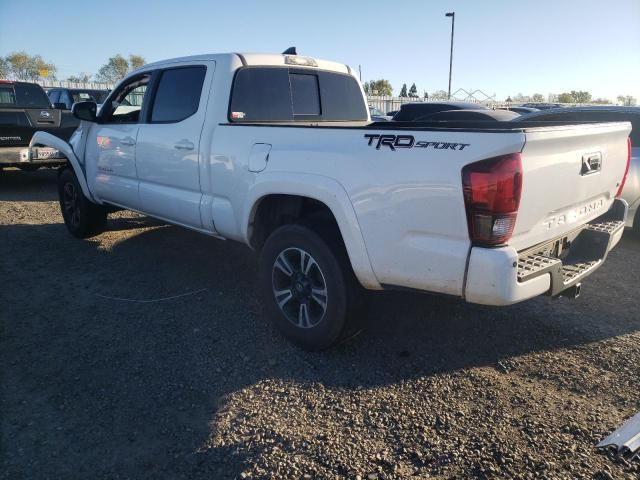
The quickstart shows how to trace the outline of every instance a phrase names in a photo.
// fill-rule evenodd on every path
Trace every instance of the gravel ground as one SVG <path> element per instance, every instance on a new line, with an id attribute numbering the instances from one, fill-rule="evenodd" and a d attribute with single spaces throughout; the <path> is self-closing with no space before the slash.
<path id="1" fill-rule="evenodd" d="M 85 242 L 70 237 L 62 223 L 56 200 L 55 172 L 0 172 L 0 307 L 0 479 L 315 478 L 385 479 L 390 478 L 640 478 L 640 462 L 614 458 L 596 451 L 593 445 L 640 408 L 640 302 L 638 298 L 640 242 L 627 235 L 605 264 L 584 284 L 580 300 L 539 298 L 510 308 L 489 308 L 433 296 L 390 292 L 369 295 L 368 330 L 327 353 L 309 354 L 290 346 L 265 322 L 255 296 L 256 258 L 243 245 L 216 240 L 124 211 L 112 216 L 108 232 Z M 143 303 L 122 300 L 150 300 L 187 294 L 167 301 Z"/>

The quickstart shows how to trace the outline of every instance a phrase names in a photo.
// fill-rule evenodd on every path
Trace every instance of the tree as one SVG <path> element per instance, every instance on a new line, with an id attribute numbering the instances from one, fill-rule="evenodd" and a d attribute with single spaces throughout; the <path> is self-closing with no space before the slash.
<path id="1" fill-rule="evenodd" d="M 145 59 L 138 55 L 130 55 L 128 60 L 120 54 L 118 54 L 109 58 L 108 62 L 99 69 L 96 79 L 101 82 L 110 83 L 115 83 L 121 79 L 130 71 L 140 67 L 145 64 Z"/>
<path id="2" fill-rule="evenodd" d="M 369 82 L 364 82 L 362 86 L 365 94 L 368 96 L 371 95 L 369 86 Z"/>
<path id="3" fill-rule="evenodd" d="M 55 79 L 56 67 L 52 63 L 48 63 L 39 55 L 32 56 L 23 51 L 9 54 L 4 60 L 7 70 L 7 76 L 19 80 L 32 82 L 44 77 Z"/>
<path id="4" fill-rule="evenodd" d="M 423 99 L 428 100 L 429 98 L 429 96 L 426 90 L 425 90 L 423 94 Z"/>
<path id="5" fill-rule="evenodd" d="M 571 93 L 565 93 L 567 92 L 563 93 L 562 93 L 557 96 L 557 101 L 560 103 L 574 103 L 574 99 Z"/>
<path id="6" fill-rule="evenodd" d="M 406 82 L 404 85 L 403 83 L 399 96 L 405 98 L 403 97 L 408 97 L 407 90 L 407 89 Z"/>
<path id="7" fill-rule="evenodd" d="M 368 86 L 369 90 L 368 94 L 375 96 L 392 96 L 393 90 L 389 81 L 387 80 L 382 79 L 374 81 L 370 81 Z"/>
<path id="8" fill-rule="evenodd" d="M 447 100 L 448 98 L 448 94 L 446 91 L 442 90 L 438 90 L 436 91 L 431 93 L 430 98 L 433 100 Z"/>
<path id="9" fill-rule="evenodd" d="M 417 88 L 415 83 L 413 83 L 409 90 L 408 96 L 412 98 L 416 98 L 418 97 Z"/>
<path id="10" fill-rule="evenodd" d="M 8 62 L 4 58 L 0 57 L 0 79 L 3 78 L 7 78 L 9 75 L 9 70 L 10 70 Z"/>
<path id="11" fill-rule="evenodd" d="M 540 103 L 544 102 L 544 97 L 542 94 L 538 93 L 534 93 L 531 97 L 531 99 L 533 102 Z"/>
<path id="12" fill-rule="evenodd" d="M 529 101 L 530 97 L 526 96 L 521 93 L 519 93 L 513 97 L 513 102 L 518 103 L 524 103 Z"/>
<path id="13" fill-rule="evenodd" d="M 81 73 L 77 75 L 71 75 L 65 80 L 69 82 L 80 83 L 87 83 L 91 82 L 91 75 L 85 73 Z"/>
<path id="14" fill-rule="evenodd" d="M 619 95 L 617 98 L 618 102 L 625 106 L 634 106 L 638 103 L 635 97 L 628 95 Z"/>
<path id="15" fill-rule="evenodd" d="M 551 103 L 557 103 L 558 101 L 558 96 L 557 94 L 549 93 L 547 99 L 548 102 Z"/>
<path id="16" fill-rule="evenodd" d="M 611 104 L 611 102 L 609 99 L 603 98 L 596 98 L 591 101 L 591 103 L 600 104 Z"/>
<path id="17" fill-rule="evenodd" d="M 590 102 L 592 97 L 590 93 L 586 91 L 573 91 L 572 89 L 571 94 L 575 103 L 588 103 Z"/>

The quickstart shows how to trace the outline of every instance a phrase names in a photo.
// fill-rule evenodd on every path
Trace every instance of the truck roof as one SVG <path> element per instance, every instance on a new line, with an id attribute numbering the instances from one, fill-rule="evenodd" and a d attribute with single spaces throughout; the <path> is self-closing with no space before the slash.
<path id="1" fill-rule="evenodd" d="M 150 67 L 160 67 L 177 63 L 200 61 L 219 61 L 224 60 L 231 62 L 236 59 L 240 61 L 243 66 L 290 66 L 298 68 L 314 68 L 348 74 L 352 74 L 353 70 L 347 65 L 336 62 L 300 55 L 291 55 L 268 53 L 222 53 L 218 54 L 205 54 L 173 58 L 150 63 L 145 65 L 138 70 L 148 69 Z M 296 57 L 299 59 L 308 59 L 314 61 L 317 66 L 312 67 L 301 63 L 289 64 L 286 63 L 286 57 Z"/>

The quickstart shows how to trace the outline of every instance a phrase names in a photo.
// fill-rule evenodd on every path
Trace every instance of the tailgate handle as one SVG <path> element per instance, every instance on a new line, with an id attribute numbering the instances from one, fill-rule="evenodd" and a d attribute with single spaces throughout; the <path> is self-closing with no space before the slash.
<path id="1" fill-rule="evenodd" d="M 589 175 L 601 171 L 602 161 L 602 157 L 600 152 L 594 152 L 582 156 L 582 165 L 580 174 L 583 176 Z"/>

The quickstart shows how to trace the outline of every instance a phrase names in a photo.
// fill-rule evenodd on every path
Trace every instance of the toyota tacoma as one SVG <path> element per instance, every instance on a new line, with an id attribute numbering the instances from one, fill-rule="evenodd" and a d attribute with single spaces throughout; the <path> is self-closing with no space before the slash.
<path id="1" fill-rule="evenodd" d="M 464 121 L 456 122 L 371 122 L 365 96 L 353 69 L 342 64 L 297 55 L 291 50 L 282 54 L 217 54 L 187 57 L 148 64 L 121 80 L 97 114 L 95 102 L 75 103 L 73 112 L 82 122 L 68 143 L 45 132 L 37 132 L 30 143 L 60 150 L 70 161 L 59 173 L 59 199 L 64 222 L 74 236 L 82 238 L 101 233 L 112 208 L 128 209 L 219 238 L 241 241 L 260 253 L 258 285 L 266 313 L 289 339 L 308 349 L 325 349 L 355 330 L 362 289 L 405 288 L 448 295 L 483 305 L 508 305 L 544 294 L 577 296 L 582 281 L 601 265 L 622 234 L 628 206 L 620 197 L 630 157 L 630 123 L 573 124 Z"/>

